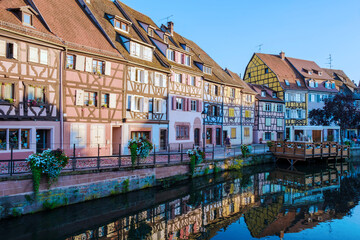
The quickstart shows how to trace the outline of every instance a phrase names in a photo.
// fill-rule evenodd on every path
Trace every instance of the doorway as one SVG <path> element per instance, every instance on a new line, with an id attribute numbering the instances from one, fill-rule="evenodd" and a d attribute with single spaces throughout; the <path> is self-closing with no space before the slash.
<path id="1" fill-rule="evenodd" d="M 313 138 L 313 142 L 321 142 L 321 130 L 313 130 L 312 133 Z"/>
<path id="2" fill-rule="evenodd" d="M 121 152 L 121 127 L 113 127 L 112 130 L 112 155 L 119 155 Z"/>
<path id="3" fill-rule="evenodd" d="M 51 146 L 50 141 L 50 136 L 51 130 L 47 129 L 37 129 L 36 132 L 36 152 L 39 153 L 40 153 L 47 149 L 50 149 Z"/>
<path id="4" fill-rule="evenodd" d="M 216 145 L 221 145 L 221 129 L 220 128 L 216 128 Z"/>
<path id="5" fill-rule="evenodd" d="M 228 135 L 228 131 L 226 130 L 224 130 L 223 133 L 223 144 Z"/>
<path id="6" fill-rule="evenodd" d="M 161 129 L 160 132 L 160 149 L 162 150 L 166 150 L 167 146 L 167 130 L 165 129 Z"/>
<path id="7" fill-rule="evenodd" d="M 206 131 L 206 144 L 212 144 L 212 129 L 211 128 L 207 128 Z"/>
<path id="8" fill-rule="evenodd" d="M 195 146 L 200 146 L 200 130 L 199 128 L 195 128 L 194 131 L 194 142 Z"/>

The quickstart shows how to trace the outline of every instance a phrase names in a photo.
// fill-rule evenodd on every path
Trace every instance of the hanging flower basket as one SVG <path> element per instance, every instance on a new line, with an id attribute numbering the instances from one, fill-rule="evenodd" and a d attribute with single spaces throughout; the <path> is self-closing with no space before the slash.
<path id="1" fill-rule="evenodd" d="M 200 164 L 205 158 L 205 152 L 203 152 L 198 148 L 196 149 L 190 150 L 189 149 L 187 153 L 190 158 L 190 171 L 191 175 L 193 175 L 196 165 Z"/>
<path id="2" fill-rule="evenodd" d="M 140 138 L 138 139 L 131 139 L 128 144 L 128 147 L 130 151 L 131 155 L 132 166 L 135 166 L 136 160 L 139 159 L 146 159 L 150 154 L 150 153 L 153 149 L 153 144 L 148 140 L 144 138 Z"/>

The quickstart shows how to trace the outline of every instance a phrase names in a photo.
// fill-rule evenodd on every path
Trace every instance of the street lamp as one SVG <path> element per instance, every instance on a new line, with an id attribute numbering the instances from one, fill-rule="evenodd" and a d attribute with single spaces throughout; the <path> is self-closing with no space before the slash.
<path id="1" fill-rule="evenodd" d="M 203 110 L 201 114 L 201 116 L 203 120 L 203 152 L 205 152 L 205 140 L 206 142 L 205 137 L 205 120 L 207 116 L 207 114 L 205 110 Z"/>

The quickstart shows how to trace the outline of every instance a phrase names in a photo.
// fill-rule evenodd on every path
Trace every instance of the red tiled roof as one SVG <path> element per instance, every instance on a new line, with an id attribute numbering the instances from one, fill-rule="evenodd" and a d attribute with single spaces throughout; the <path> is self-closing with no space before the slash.
<path id="1" fill-rule="evenodd" d="M 322 68 L 321 68 L 313 61 L 306 60 L 287 57 L 286 58 L 293 66 L 303 77 L 308 78 L 317 79 L 328 80 L 333 79 L 325 72 L 324 72 Z M 313 71 L 322 72 L 321 76 Z M 312 72 L 312 74 L 309 74 L 309 73 L 305 71 L 305 69 Z"/>
<path id="2" fill-rule="evenodd" d="M 349 87 L 352 91 L 357 88 L 357 87 L 343 71 L 344 70 L 331 69 L 323 68 L 323 69 L 328 75 L 332 77 L 333 80 L 335 80 L 337 86 L 341 86 L 344 84 Z"/>
<path id="3" fill-rule="evenodd" d="M 226 72 L 231 76 L 233 80 L 239 83 L 243 89 L 242 91 L 245 93 L 253 94 L 256 95 L 257 93 L 251 88 L 249 86 L 246 82 L 241 79 L 239 75 L 235 73 L 228 69 L 225 69 Z"/>
<path id="4" fill-rule="evenodd" d="M 252 84 L 248 83 L 248 84 L 257 94 L 255 97 L 259 100 L 267 101 L 278 102 L 284 102 L 283 100 L 277 97 L 274 98 L 272 95 L 273 95 L 274 91 L 271 89 L 267 87 L 262 85 Z M 262 91 L 264 91 L 266 92 L 266 96 L 264 98 L 262 95 Z"/>

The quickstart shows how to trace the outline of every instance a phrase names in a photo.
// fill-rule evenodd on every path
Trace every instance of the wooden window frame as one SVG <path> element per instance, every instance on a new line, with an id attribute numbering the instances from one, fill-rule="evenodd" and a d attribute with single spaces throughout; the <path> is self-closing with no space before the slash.
<path id="1" fill-rule="evenodd" d="M 15 83 L 11 82 L 1 82 L 0 80 L 0 103 L 2 103 L 6 102 L 11 103 L 11 99 L 12 99 L 14 103 L 15 95 Z M 6 88 L 4 87 L 7 85 L 11 85 L 11 91 L 12 91 L 11 93 L 12 97 L 10 98 L 5 98 L 5 92 Z"/>
<path id="2" fill-rule="evenodd" d="M 76 65 L 76 55 L 72 54 L 68 54 L 66 60 L 66 67 L 67 69 L 71 69 L 74 70 Z M 72 67 L 70 67 L 69 61 L 69 57 L 72 57 L 72 62 L 73 60 Z"/>
<path id="3" fill-rule="evenodd" d="M 176 140 L 189 140 L 190 138 L 190 126 L 186 125 L 176 125 L 175 129 L 176 135 Z"/>
<path id="4" fill-rule="evenodd" d="M 95 59 L 93 59 L 92 62 L 92 72 L 95 73 L 103 75 L 105 71 L 105 62 L 101 60 Z M 101 70 L 99 70 L 100 64 L 101 62 Z"/>
<path id="5" fill-rule="evenodd" d="M 98 92 L 84 90 L 84 105 L 90 107 L 97 107 L 98 105 Z M 91 104 L 89 103 L 91 99 L 90 98 L 90 94 L 95 94 L 95 99 L 93 103 Z M 86 102 L 87 100 L 87 104 Z"/>
<path id="6" fill-rule="evenodd" d="M 102 93 L 101 96 L 101 107 L 104 108 L 109 108 L 110 100 L 110 94 L 108 93 Z M 107 101 L 105 100 L 106 98 L 107 100 Z"/>
<path id="7" fill-rule="evenodd" d="M 22 12 L 22 21 L 23 25 L 28 26 L 34 27 L 33 26 L 33 15 L 29 13 L 25 12 Z M 29 16 L 30 23 L 26 23 L 25 21 L 25 17 L 26 15 Z"/>

